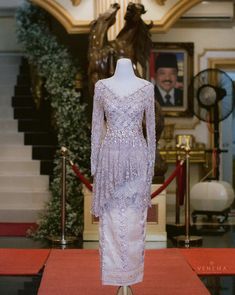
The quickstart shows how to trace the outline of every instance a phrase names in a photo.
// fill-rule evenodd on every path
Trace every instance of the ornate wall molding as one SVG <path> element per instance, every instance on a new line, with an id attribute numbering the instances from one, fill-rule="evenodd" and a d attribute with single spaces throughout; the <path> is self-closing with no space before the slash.
<path id="1" fill-rule="evenodd" d="M 198 55 L 198 72 L 199 72 L 206 69 L 207 68 L 213 68 L 218 67 L 228 69 L 235 69 L 235 48 L 205 48 L 202 53 Z"/>
<path id="2" fill-rule="evenodd" d="M 160 21 L 154 21 L 154 25 L 152 29 L 152 32 L 157 33 L 163 33 L 169 30 L 172 25 L 187 11 L 191 8 L 197 4 L 198 4 L 203 1 L 201 0 L 190 0 L 192 1 L 186 0 L 180 0 L 182 1 L 178 1 L 168 12 Z"/>
<path id="3" fill-rule="evenodd" d="M 80 4 L 81 0 L 71 0 L 71 1 L 74 6 L 78 6 Z"/>
<path id="4" fill-rule="evenodd" d="M 234 71 L 235 67 L 235 59 L 233 58 L 209 58 L 208 61 L 208 68 L 218 68 L 224 70 L 229 70 Z"/>
<path id="5" fill-rule="evenodd" d="M 165 2 L 168 0 L 156 0 L 157 4 L 160 5 L 165 5 Z"/>
<path id="6" fill-rule="evenodd" d="M 39 6 L 47 11 L 52 15 L 63 25 L 67 32 L 71 34 L 82 33 L 89 33 L 89 26 L 92 19 L 80 21 L 75 19 L 62 5 L 55 1 L 49 0 L 31 0 L 31 2 Z M 170 29 L 170 28 L 179 18 L 181 16 L 188 10 L 203 0 L 181 0 L 176 3 L 166 14 L 161 20 L 154 21 L 154 25 L 151 31 L 153 33 L 163 33 Z M 75 5 L 78 5 L 82 0 L 76 1 L 78 0 L 70 0 L 74 3 L 79 3 Z M 151 21 L 145 19 L 146 22 Z M 163 1 L 158 0 L 162 3 Z M 148 9 L 148 7 L 145 8 Z"/>
<path id="7" fill-rule="evenodd" d="M 56 1 L 46 0 L 31 0 L 31 2 L 39 6 L 48 12 L 58 20 L 64 27 L 69 34 L 84 33 L 88 33 L 89 31 L 89 25 L 91 20 L 79 21 L 74 19 L 64 7 L 57 2 Z"/>

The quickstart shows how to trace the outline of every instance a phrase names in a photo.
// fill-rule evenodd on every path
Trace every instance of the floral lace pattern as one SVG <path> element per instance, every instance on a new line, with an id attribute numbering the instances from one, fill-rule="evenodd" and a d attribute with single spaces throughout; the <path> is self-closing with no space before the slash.
<path id="1" fill-rule="evenodd" d="M 112 209 L 104 212 L 100 219 L 100 228 L 99 226 L 100 234 L 100 253 L 101 261 L 102 283 L 105 285 L 115 285 L 119 286 L 130 285 L 143 281 L 144 265 L 144 249 L 146 229 L 146 222 L 147 208 L 138 210 L 129 207 L 127 210 Z"/>
<path id="2" fill-rule="evenodd" d="M 110 208 L 125 208 L 129 206 L 140 208 L 150 205 L 150 189 L 154 166 L 155 156 L 155 123 L 154 100 L 154 87 L 150 82 L 145 81 L 144 85 L 131 94 L 126 96 L 121 97 L 117 95 L 101 81 L 96 82 L 93 106 L 91 143 L 92 141 L 91 164 L 91 171 L 94 178 L 92 213 L 98 216 L 102 214 L 103 210 L 107 210 Z M 146 123 L 146 140 L 143 134 L 143 125 L 144 115 Z"/>

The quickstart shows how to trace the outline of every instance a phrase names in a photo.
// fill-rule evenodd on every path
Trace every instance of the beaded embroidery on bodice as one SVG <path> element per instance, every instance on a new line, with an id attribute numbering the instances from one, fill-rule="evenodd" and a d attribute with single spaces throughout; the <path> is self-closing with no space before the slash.
<path id="1" fill-rule="evenodd" d="M 91 140 L 92 144 L 91 163 L 91 169 L 92 175 L 95 175 L 95 185 L 93 210 L 96 215 L 99 215 L 100 209 L 107 206 L 107 199 L 114 198 L 121 198 L 125 204 L 127 198 L 126 193 L 131 193 L 130 185 L 126 191 L 124 184 L 128 182 L 135 186 L 141 176 L 144 181 L 149 183 L 153 175 L 153 168 L 155 157 L 155 124 L 154 101 L 154 90 L 153 86 L 150 82 L 143 80 L 144 81 L 140 88 L 128 95 L 120 96 L 116 94 L 100 80 L 96 83 L 93 108 L 92 125 L 92 133 Z M 144 137 L 142 124 L 145 112 L 146 123 L 147 143 Z M 128 204 L 132 201 L 129 199 Z M 141 175 L 144 171 L 145 175 Z"/>
<path id="2" fill-rule="evenodd" d="M 147 85 L 145 85 L 130 95 L 122 97 L 115 95 L 109 88 L 105 88 L 111 93 L 111 98 L 108 92 L 108 99 L 104 98 L 104 109 L 106 117 L 106 127 L 107 131 L 104 144 L 107 142 L 112 143 L 122 142 L 128 143 L 132 142 L 132 145 L 137 144 L 143 143 L 142 123 L 144 110 L 143 106 L 146 93 L 144 91 Z M 140 97 L 140 93 L 145 94 Z"/>

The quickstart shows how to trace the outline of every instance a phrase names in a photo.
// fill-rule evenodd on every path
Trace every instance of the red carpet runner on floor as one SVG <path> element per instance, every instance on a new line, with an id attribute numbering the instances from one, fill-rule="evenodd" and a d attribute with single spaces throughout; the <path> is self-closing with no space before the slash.
<path id="1" fill-rule="evenodd" d="M 0 275 L 36 275 L 42 268 L 45 264 L 51 250 L 43 249 L 0 249 Z"/>
<path id="2" fill-rule="evenodd" d="M 0 249 L 0 275 L 36 275 L 43 267 L 46 263 L 38 295 L 111 295 L 116 293 L 117 288 L 112 286 L 102 286 L 100 279 L 100 271 L 98 250 L 86 250 L 74 249 L 70 250 L 26 249 Z M 209 293 L 200 280 L 197 275 L 235 275 L 235 249 L 229 248 L 195 248 L 193 249 L 174 249 L 146 250 L 144 282 L 133 286 L 133 290 L 135 295 L 201 295 L 209 295 Z"/>
<path id="3" fill-rule="evenodd" d="M 231 248 L 222 248 L 218 249 L 212 248 L 195 248 L 193 249 L 179 249 L 180 253 L 185 257 L 189 264 L 195 272 L 199 275 L 235 275 L 235 249 Z"/>
<path id="4" fill-rule="evenodd" d="M 100 280 L 100 276 L 99 255 L 97 250 L 56 250 L 52 250 L 46 265 L 38 294 L 42 295 L 112 295 L 116 294 L 117 288 L 112 286 L 102 286 Z M 194 295 L 208 295 L 210 294 L 185 259 L 178 249 L 165 249 L 161 250 L 146 250 L 144 283 L 133 285 L 133 290 L 135 295 Z"/>

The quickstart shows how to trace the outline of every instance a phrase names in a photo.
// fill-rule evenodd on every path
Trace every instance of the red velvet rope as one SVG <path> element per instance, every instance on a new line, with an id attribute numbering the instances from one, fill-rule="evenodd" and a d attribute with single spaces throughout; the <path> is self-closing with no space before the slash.
<path id="1" fill-rule="evenodd" d="M 179 205 L 183 205 L 184 203 L 184 199 L 186 187 L 186 169 L 185 164 L 184 162 L 182 166 L 181 164 L 181 168 L 178 173 L 176 177 L 176 182 L 177 186 L 176 197 L 179 203 Z M 179 161 L 177 161 L 177 166 L 179 163 Z"/>
<path id="2" fill-rule="evenodd" d="M 156 191 L 151 194 L 151 198 L 153 198 L 160 194 L 173 180 L 176 176 L 177 174 L 181 173 L 184 162 L 185 161 L 181 161 L 176 167 L 176 168 L 173 172 L 168 178 L 162 185 L 162 186 L 157 189 Z M 91 192 L 93 188 L 91 184 L 87 178 L 80 172 L 77 166 L 70 161 L 71 166 L 76 175 L 87 188 L 88 188 Z"/>
<path id="3" fill-rule="evenodd" d="M 70 163 L 72 167 L 72 168 L 76 175 L 87 188 L 88 188 L 91 192 L 93 188 L 91 184 L 87 178 L 85 178 L 85 177 L 79 170 L 77 166 L 76 166 L 72 163 Z"/>
<path id="4" fill-rule="evenodd" d="M 181 171 L 183 163 L 185 162 L 183 161 L 181 161 L 176 167 L 175 169 L 165 182 L 163 183 L 161 187 L 159 187 L 156 191 L 151 194 L 151 198 L 153 198 L 160 194 L 173 180 L 179 172 L 180 171 Z"/>

